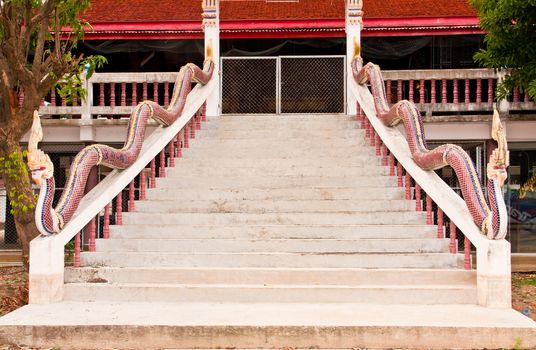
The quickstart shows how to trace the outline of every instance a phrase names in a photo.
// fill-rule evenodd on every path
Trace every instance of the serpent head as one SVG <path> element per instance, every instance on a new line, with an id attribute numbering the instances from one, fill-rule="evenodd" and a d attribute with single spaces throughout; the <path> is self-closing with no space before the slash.
<path id="1" fill-rule="evenodd" d="M 52 177 L 54 168 L 53 169 L 53 164 L 50 159 L 48 155 L 43 152 L 39 150 L 40 154 L 39 157 L 39 161 L 35 161 L 29 160 L 28 165 L 31 173 L 31 177 L 34 182 L 39 186 L 41 186 L 41 184 L 44 179 L 48 179 Z"/>
<path id="2" fill-rule="evenodd" d="M 497 164 L 498 163 L 493 162 L 493 154 L 492 157 L 489 162 L 487 166 L 487 175 L 488 179 L 497 181 L 499 183 L 500 187 L 503 187 L 508 175 L 507 176 L 506 166 Z"/>

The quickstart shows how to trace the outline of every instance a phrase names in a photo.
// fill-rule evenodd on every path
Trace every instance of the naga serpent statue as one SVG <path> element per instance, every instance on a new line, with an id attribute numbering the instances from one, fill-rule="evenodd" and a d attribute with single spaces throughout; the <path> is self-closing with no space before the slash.
<path id="1" fill-rule="evenodd" d="M 34 120 L 31 131 L 28 148 L 28 164 L 33 181 L 40 187 L 39 198 L 36 206 L 35 219 L 37 227 L 41 234 L 48 235 L 59 233 L 72 217 L 84 194 L 84 190 L 89 173 L 93 166 L 102 165 L 117 169 L 124 169 L 128 167 L 137 159 L 143 143 L 146 127 L 149 117 L 154 119 L 165 126 L 172 124 L 180 117 L 186 102 L 186 99 L 192 88 L 192 81 L 202 84 L 207 84 L 210 80 L 214 70 L 214 65 L 209 50 L 202 70 L 194 64 L 188 64 L 182 67 L 177 77 L 171 101 L 167 110 L 153 101 L 143 101 L 137 105 L 131 115 L 128 126 L 126 141 L 122 149 L 117 149 L 106 145 L 98 144 L 88 146 L 78 153 L 71 165 L 69 175 L 63 191 L 56 208 L 52 208 L 55 186 L 53 174 L 53 165 L 48 155 L 37 148 L 38 142 L 42 140 L 42 132 L 38 113 L 34 112 Z"/>
<path id="2" fill-rule="evenodd" d="M 407 100 L 400 101 L 391 107 L 387 101 L 383 78 L 379 66 L 369 63 L 363 67 L 361 58 L 358 53 L 352 61 L 352 68 L 354 77 L 358 84 L 362 85 L 370 82 L 371 91 L 374 99 L 375 110 L 380 121 L 387 126 L 394 126 L 403 121 L 405 129 L 406 136 L 413 159 L 423 170 L 434 170 L 449 165 L 454 169 L 460 184 L 462 194 L 474 221 L 480 228 L 482 233 L 490 239 L 502 239 L 506 236 L 508 215 L 501 188 L 507 177 L 506 169 L 509 164 L 509 155 L 504 131 L 496 110 L 493 117 L 492 138 L 497 141 L 498 146 L 493 152 L 487 165 L 488 189 L 487 201 L 473 163 L 469 156 L 461 147 L 451 144 L 445 144 L 433 149 L 428 149 L 421 116 L 419 111 L 415 104 Z"/>

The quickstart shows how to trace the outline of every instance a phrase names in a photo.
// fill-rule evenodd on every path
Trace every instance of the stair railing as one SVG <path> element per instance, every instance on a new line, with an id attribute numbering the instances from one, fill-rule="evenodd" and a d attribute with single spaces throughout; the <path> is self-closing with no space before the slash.
<path id="1" fill-rule="evenodd" d="M 47 236 L 40 236 L 33 240 L 30 245 L 29 302 L 41 304 L 61 301 L 63 297 L 65 255 L 64 248 L 68 242 L 75 238 L 74 266 L 80 266 L 80 231 L 89 224 L 89 251 L 95 251 L 96 229 L 96 217 L 104 210 L 103 239 L 109 238 L 109 226 L 112 205 L 115 201 L 115 224 L 122 225 L 123 201 L 122 191 L 128 187 L 128 205 L 129 211 L 134 210 L 134 181 L 139 176 L 139 199 L 144 201 L 147 182 L 150 189 L 156 186 L 156 162 L 158 157 L 159 167 L 159 177 L 166 177 L 166 148 L 168 148 L 169 160 L 167 166 L 171 167 L 175 166 L 175 157 L 180 157 L 182 153 L 182 148 L 188 148 L 190 139 L 195 138 L 196 131 L 200 129 L 202 121 L 206 121 L 206 101 L 220 79 L 215 71 L 207 85 L 197 84 L 188 95 L 185 105 L 180 117 L 172 124 L 166 127 L 161 126 L 157 128 L 145 139 L 139 155 L 132 165 L 123 170 L 114 170 L 103 179 L 99 184 L 83 197 L 77 209 L 72 218 L 58 234 Z M 149 164 L 150 175 L 146 176 L 146 169 Z"/>
<path id="2" fill-rule="evenodd" d="M 444 221 L 446 215 L 450 220 L 450 254 L 457 254 L 456 227 L 462 232 L 464 237 L 463 250 L 464 259 L 463 265 L 465 269 L 471 269 L 471 243 L 476 250 L 477 295 L 479 304 L 488 307 L 511 308 L 511 279 L 510 244 L 505 240 L 488 240 L 474 222 L 465 202 L 458 194 L 433 171 L 426 171 L 416 164 L 412 157 L 408 143 L 399 129 L 385 126 L 378 118 L 375 110 L 373 97 L 367 86 L 360 85 L 353 79 L 349 87 L 357 100 L 357 119 L 363 129 L 370 145 L 376 148 L 376 156 L 381 156 L 382 165 L 389 166 L 391 176 L 397 176 L 397 183 L 399 187 L 405 187 L 405 196 L 408 200 L 412 199 L 412 186 L 414 181 L 416 207 L 417 211 L 427 210 L 427 224 L 434 225 L 433 202 L 437 205 L 438 210 L 436 214 L 438 238 L 445 239 Z M 422 205 L 421 190 L 425 195 L 426 206 Z"/>

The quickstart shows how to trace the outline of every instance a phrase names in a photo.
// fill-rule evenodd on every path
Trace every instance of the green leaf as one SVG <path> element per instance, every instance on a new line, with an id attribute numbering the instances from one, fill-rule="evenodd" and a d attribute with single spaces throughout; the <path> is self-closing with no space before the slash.
<path id="1" fill-rule="evenodd" d="M 470 4 L 476 9 L 480 18 L 480 26 L 486 32 L 485 43 L 487 47 L 474 55 L 474 60 L 480 65 L 484 67 L 499 70 L 508 70 L 510 80 L 498 85 L 497 95 L 499 99 L 508 98 L 515 87 L 521 92 L 528 91 L 530 98 L 536 102 L 536 94 L 532 93 L 530 86 L 536 82 L 536 32 L 536 0 L 470 0 Z"/>

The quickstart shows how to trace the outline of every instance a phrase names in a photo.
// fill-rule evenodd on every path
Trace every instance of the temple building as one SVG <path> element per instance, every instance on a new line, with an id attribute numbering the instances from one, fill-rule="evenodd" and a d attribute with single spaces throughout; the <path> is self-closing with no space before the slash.
<path id="1" fill-rule="evenodd" d="M 479 28 L 476 13 L 465 0 L 434 1 L 398 0 L 374 1 L 364 1 L 362 41 L 364 59 L 376 62 L 386 69 L 443 69 L 476 67 L 471 56 L 482 46 L 483 34 Z M 99 0 L 93 2 L 92 8 L 85 15 L 95 30 L 86 34 L 86 50 L 105 54 L 111 62 L 107 69 L 121 71 L 173 71 L 185 62 L 202 58 L 201 3 L 196 1 L 121 1 Z M 222 0 L 220 22 L 221 56 L 345 55 L 345 0 L 307 0 L 285 1 L 256 0 L 250 1 Z M 122 57 L 128 56 L 128 60 L 115 60 L 115 56 Z"/>

